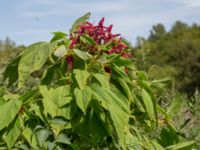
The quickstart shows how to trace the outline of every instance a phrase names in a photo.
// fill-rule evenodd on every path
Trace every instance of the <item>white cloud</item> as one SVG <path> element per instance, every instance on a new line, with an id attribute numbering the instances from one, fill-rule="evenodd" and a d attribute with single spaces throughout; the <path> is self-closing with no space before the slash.
<path id="1" fill-rule="evenodd" d="M 192 8 L 196 8 L 200 7 L 200 0 L 175 0 L 184 7 Z"/>
<path id="2" fill-rule="evenodd" d="M 200 0 L 188 0 L 185 4 L 186 6 L 191 7 L 200 7 Z"/>

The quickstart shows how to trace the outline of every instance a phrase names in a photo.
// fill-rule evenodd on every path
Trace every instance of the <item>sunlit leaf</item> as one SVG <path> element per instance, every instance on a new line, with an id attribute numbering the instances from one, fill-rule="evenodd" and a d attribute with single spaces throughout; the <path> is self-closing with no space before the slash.
<path id="1" fill-rule="evenodd" d="M 128 126 L 128 117 L 127 117 L 129 113 L 128 108 L 125 103 L 121 100 L 112 92 L 106 89 L 104 89 L 97 84 L 93 84 L 91 87 L 93 91 L 93 93 L 96 99 L 101 102 L 104 108 L 108 110 L 110 114 L 119 139 L 120 145 L 124 148 L 126 144 L 125 137 L 125 127 Z"/>
<path id="2" fill-rule="evenodd" d="M 84 60 L 87 60 L 93 57 L 87 52 L 76 49 L 73 49 L 73 51 L 75 54 L 75 55 Z"/>
<path id="3" fill-rule="evenodd" d="M 156 118 L 154 108 L 153 102 L 150 96 L 147 91 L 143 89 L 142 92 L 143 101 L 147 112 L 150 119 L 153 120 Z"/>
<path id="4" fill-rule="evenodd" d="M 22 104 L 22 102 L 16 99 L 11 99 L 11 100 L 1 105 L 0 106 L 0 130 L 1 130 L 6 127 L 13 121 L 20 109 Z"/>
<path id="5" fill-rule="evenodd" d="M 192 145 L 193 146 L 195 143 L 194 141 L 187 141 L 189 142 L 184 142 L 173 145 L 166 147 L 166 149 L 173 150 L 185 150 L 189 148 L 190 150 Z"/>
<path id="6" fill-rule="evenodd" d="M 48 90 L 46 86 L 40 86 L 40 93 L 42 94 L 43 98 L 42 100 L 44 108 L 44 112 L 46 115 L 49 114 L 53 117 L 57 116 L 61 116 L 65 117 L 66 109 L 68 108 L 62 108 L 63 105 L 70 103 L 71 100 L 69 87 L 67 86 L 61 86 L 57 88 Z"/>
<path id="7" fill-rule="evenodd" d="M 43 146 L 47 139 L 52 133 L 50 130 L 46 129 L 41 126 L 37 126 L 35 130 L 34 129 L 34 133 L 36 137 L 38 145 L 41 147 Z"/>
<path id="8" fill-rule="evenodd" d="M 88 72 L 84 70 L 74 69 L 75 78 L 77 82 L 80 89 L 84 89 L 85 85 L 86 87 L 88 77 L 90 76 L 89 72 Z"/>
<path id="9" fill-rule="evenodd" d="M 54 35 L 50 42 L 52 43 L 53 42 L 61 39 L 67 36 L 67 34 L 62 32 L 53 32 Z"/>
<path id="10" fill-rule="evenodd" d="M 18 71 L 19 75 L 19 81 L 18 86 L 21 87 L 23 86 L 25 82 L 28 78 L 31 73 L 40 69 L 44 64 L 53 51 L 52 44 L 50 44 L 46 42 L 38 42 L 40 43 L 36 43 L 30 46 L 25 49 L 24 53 L 23 53 L 19 63 Z"/>
<path id="11" fill-rule="evenodd" d="M 76 88 L 74 92 L 75 98 L 76 98 L 76 102 L 79 107 L 82 111 L 84 113 L 86 113 L 87 107 L 91 99 L 92 93 L 92 89 L 91 91 L 90 87 L 87 86 L 83 89 Z"/>
<path id="12" fill-rule="evenodd" d="M 102 86 L 102 87 L 107 88 L 109 89 L 110 87 L 109 83 L 110 85 L 109 81 L 110 83 L 109 78 L 109 77 L 105 75 L 97 73 L 93 74 L 93 75 L 99 82 Z"/>
<path id="13" fill-rule="evenodd" d="M 90 12 L 81 17 L 76 20 L 72 26 L 71 31 L 70 29 L 70 33 L 72 33 L 77 30 L 78 26 L 81 24 L 86 22 L 89 18 L 91 14 Z"/>
<path id="14" fill-rule="evenodd" d="M 94 46 L 96 43 L 93 38 L 92 38 L 88 35 L 87 34 L 83 34 L 80 38 L 80 40 L 84 43 L 89 45 Z"/>
<path id="15" fill-rule="evenodd" d="M 19 136 L 21 132 L 21 128 L 20 119 L 22 118 L 17 117 L 13 123 L 11 124 L 7 130 L 7 132 L 5 136 L 5 140 L 7 144 L 7 145 L 10 149 L 15 143 Z"/>
<path id="16" fill-rule="evenodd" d="M 68 50 L 64 45 L 61 45 L 61 46 L 54 50 L 54 55 L 60 58 L 65 56 L 67 54 Z"/>

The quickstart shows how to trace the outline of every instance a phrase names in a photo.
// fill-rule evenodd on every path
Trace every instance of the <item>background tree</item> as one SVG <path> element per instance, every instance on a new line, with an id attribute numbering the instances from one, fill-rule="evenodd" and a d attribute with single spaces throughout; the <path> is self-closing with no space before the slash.
<path id="1" fill-rule="evenodd" d="M 176 81 L 175 85 L 178 90 L 182 92 L 185 92 L 190 95 L 194 93 L 195 89 L 200 87 L 200 30 L 200 26 L 196 24 L 191 25 L 187 25 L 187 24 L 180 21 L 177 21 L 167 33 L 164 26 L 161 24 L 154 25 L 151 31 L 150 30 L 150 35 L 147 39 L 143 38 L 142 42 L 138 42 L 136 50 L 135 55 L 144 55 L 140 49 L 150 50 L 146 54 L 145 68 L 149 70 L 151 77 L 157 77 L 161 78 L 165 76 L 174 77 Z M 138 67 L 142 68 L 142 66 L 138 59 L 139 64 L 137 62 Z"/>
<path id="2" fill-rule="evenodd" d="M 0 71 L 3 68 L 4 64 L 5 64 L 11 59 L 15 57 L 24 49 L 25 49 L 25 46 L 21 45 L 17 46 L 14 41 L 13 41 L 8 37 L 7 36 L 5 40 L 0 40 Z"/>

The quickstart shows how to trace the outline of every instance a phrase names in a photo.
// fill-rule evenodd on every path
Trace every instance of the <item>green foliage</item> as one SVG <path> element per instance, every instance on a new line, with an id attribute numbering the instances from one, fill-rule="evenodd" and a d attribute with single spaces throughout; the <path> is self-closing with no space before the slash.
<path id="1" fill-rule="evenodd" d="M 8 37 L 4 40 L 0 40 L 0 71 L 2 70 L 6 63 L 7 65 L 8 61 L 9 61 L 16 57 L 21 51 L 25 49 L 26 48 L 22 45 L 20 46 L 16 46 L 16 44 L 11 40 Z"/>
<path id="2" fill-rule="evenodd" d="M 81 17 L 76 20 L 72 26 L 71 31 L 70 29 L 70 33 L 74 33 L 74 30 L 75 32 L 80 25 L 88 20 L 91 14 L 89 13 L 91 12 L 88 13 Z"/>
<path id="3" fill-rule="evenodd" d="M 4 72 L 3 77 L 5 81 L 7 77 L 8 79 L 9 77 L 9 79 L 8 83 L 9 82 L 8 86 L 11 86 L 11 84 L 17 81 L 18 77 L 18 66 L 21 56 L 18 56 L 18 57 L 13 60 L 13 61 L 8 64 Z"/>
<path id="4" fill-rule="evenodd" d="M 136 66 L 145 71 L 151 79 L 166 77 L 170 77 L 172 81 L 173 86 L 170 86 L 165 95 L 160 98 L 162 103 L 165 103 L 164 107 L 167 111 L 166 118 L 169 118 L 173 120 L 174 127 L 170 125 L 172 130 L 178 130 L 178 132 L 186 138 L 196 140 L 197 148 L 199 150 L 199 141 L 200 137 L 199 126 L 199 118 L 196 113 L 199 111 L 198 94 L 194 91 L 198 91 L 200 83 L 199 84 L 200 78 L 200 70 L 199 66 L 200 46 L 198 41 L 200 40 L 200 27 L 198 24 L 188 25 L 182 22 L 177 21 L 172 27 L 169 31 L 166 31 L 164 26 L 160 24 L 153 26 L 149 37 L 146 39 L 142 37 L 138 38 L 138 44 L 136 50 L 134 53 L 137 59 Z M 162 138 L 160 142 L 165 143 L 164 141 L 169 141 L 166 143 L 172 143 L 177 140 L 177 137 L 171 137 L 172 133 L 168 130 L 162 130 L 163 137 L 170 136 L 170 140 Z M 178 93 L 182 91 L 182 94 Z M 176 126 L 176 129 L 173 128 Z"/>
<path id="5" fill-rule="evenodd" d="M 156 117 L 155 118 L 155 113 L 153 103 L 153 101 L 152 101 L 150 96 L 147 91 L 143 89 L 142 92 L 143 101 L 145 106 L 145 108 L 147 112 L 150 119 L 150 120 L 154 120 Z"/>
<path id="6" fill-rule="evenodd" d="M 200 41 L 200 26 L 196 24 L 190 26 L 184 23 L 177 21 L 168 32 L 167 32 L 162 24 L 154 25 L 150 35 L 147 39 L 141 38 L 138 42 L 138 47 L 136 53 L 137 57 L 139 54 L 140 58 L 138 60 L 137 66 L 143 69 L 148 70 L 151 77 L 157 78 L 161 78 L 167 76 L 172 77 L 176 79 L 175 85 L 178 90 L 186 93 L 190 96 L 193 94 L 196 88 L 199 88 L 200 74 L 200 44 L 199 39 Z M 145 53 L 144 50 L 149 50 Z M 141 60 L 144 62 L 142 64 Z"/>
<path id="7" fill-rule="evenodd" d="M 19 87 L 22 87 L 25 82 L 30 74 L 35 71 L 39 70 L 44 64 L 49 56 L 50 56 L 53 51 L 52 47 L 51 49 L 51 44 L 50 44 L 46 42 L 38 42 L 40 43 L 36 43 L 26 48 L 22 55 L 22 57 L 20 59 L 18 69 L 19 75 L 18 80 L 19 78 Z"/>
<path id="8" fill-rule="evenodd" d="M 1 119 L 0 124 L 0 130 L 1 130 L 6 127 L 13 121 L 20 109 L 22 104 L 20 103 L 22 102 L 17 99 L 15 101 L 15 99 L 11 97 L 11 100 L 8 100 L 8 102 L 6 101 L 2 104 L 0 106 L 1 111 L 0 114 Z M 8 112 L 9 108 L 11 110 L 12 110 L 9 114 Z"/>
<path id="9" fill-rule="evenodd" d="M 4 78 L 9 80 L 11 87 L 15 84 L 19 84 L 13 92 L 10 88 L 2 90 L 0 94 L 0 149 L 67 149 L 71 150 L 94 149 L 121 149 L 125 150 L 142 149 L 146 150 L 153 149 L 167 149 L 171 150 L 176 149 L 185 149 L 194 145 L 194 141 L 188 141 L 179 134 L 168 111 L 163 108 L 159 102 L 157 93 L 158 89 L 163 88 L 162 80 L 149 81 L 145 72 L 138 71 L 135 67 L 130 57 L 124 57 L 119 53 L 109 53 L 105 52 L 105 47 L 101 49 L 102 45 L 90 39 L 93 37 L 83 36 L 77 45 L 71 46 L 74 41 L 64 34 L 60 32 L 56 32 L 50 43 L 46 42 L 42 42 L 36 43 L 26 48 L 16 59 L 12 60 L 5 69 Z M 72 34 L 79 29 L 80 25 L 84 24 L 89 19 L 90 12 L 76 21 L 71 30 Z M 168 143 L 163 140 L 166 134 L 175 139 Z M 122 42 L 116 37 L 109 42 L 110 49 L 115 44 L 114 41 Z M 11 70 L 15 70 L 18 75 L 15 81 L 10 74 Z M 27 87 L 32 79 L 34 81 L 38 80 L 39 84 Z M 156 130 L 160 130 L 156 136 L 151 136 Z M 128 48 L 120 43 L 125 49 L 124 54 Z M 91 45 L 95 46 L 91 49 L 86 49 Z"/>

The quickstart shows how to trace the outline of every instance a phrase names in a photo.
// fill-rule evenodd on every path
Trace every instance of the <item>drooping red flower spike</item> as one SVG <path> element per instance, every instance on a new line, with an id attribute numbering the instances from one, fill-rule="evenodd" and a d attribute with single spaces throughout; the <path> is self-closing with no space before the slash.
<path id="1" fill-rule="evenodd" d="M 129 70 L 126 66 L 125 69 L 125 73 L 128 74 Z"/>
<path id="2" fill-rule="evenodd" d="M 111 25 L 107 28 L 107 32 L 109 32 L 109 34 L 112 30 L 113 25 Z"/>
<path id="3" fill-rule="evenodd" d="M 98 26 L 101 27 L 103 27 L 103 24 L 105 20 L 104 16 L 99 22 Z"/>
<path id="4" fill-rule="evenodd" d="M 73 68 L 73 60 L 74 60 L 72 55 L 70 55 L 66 57 L 66 61 L 68 65 L 68 71 L 70 72 Z"/>
<path id="5" fill-rule="evenodd" d="M 105 72 L 109 73 L 111 76 L 112 72 L 112 69 L 110 67 L 106 66 L 104 68 Z"/>

